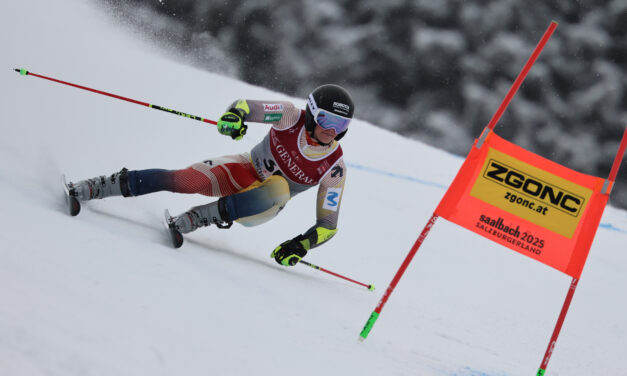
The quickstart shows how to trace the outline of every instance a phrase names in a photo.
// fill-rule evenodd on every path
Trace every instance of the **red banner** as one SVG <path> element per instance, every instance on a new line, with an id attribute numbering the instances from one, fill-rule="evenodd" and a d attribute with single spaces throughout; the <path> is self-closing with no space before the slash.
<path id="1" fill-rule="evenodd" d="M 482 145 L 477 149 L 477 140 L 460 170 L 436 210 L 436 214 L 498 243 L 576 278 L 580 276 L 609 196 L 601 193 L 605 179 L 579 173 L 528 151 L 499 137 L 491 130 Z"/>

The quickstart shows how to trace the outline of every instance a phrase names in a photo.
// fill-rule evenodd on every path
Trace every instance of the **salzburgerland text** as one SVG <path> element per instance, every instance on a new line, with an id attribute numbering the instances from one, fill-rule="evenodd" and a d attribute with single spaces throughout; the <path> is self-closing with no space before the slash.
<path id="1" fill-rule="evenodd" d="M 544 246 L 544 240 L 526 232 L 520 232 L 520 226 L 515 227 L 506 225 L 505 226 L 503 218 L 494 219 L 482 214 L 476 224 L 477 228 L 496 238 L 501 239 L 523 250 L 539 255 L 543 252 L 541 250 Z"/>

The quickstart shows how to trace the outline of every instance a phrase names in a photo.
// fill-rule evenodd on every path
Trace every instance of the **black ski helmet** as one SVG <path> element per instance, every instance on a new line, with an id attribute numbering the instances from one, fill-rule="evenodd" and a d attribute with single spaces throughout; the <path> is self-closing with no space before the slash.
<path id="1" fill-rule="evenodd" d="M 350 95 L 345 89 L 338 85 L 330 84 L 325 84 L 314 89 L 310 94 L 307 101 L 305 125 L 307 131 L 312 135 L 317 124 L 314 118 L 313 113 L 317 108 L 322 109 L 346 118 L 352 119 L 354 112 L 354 104 Z M 334 140 L 339 140 L 346 134 L 347 129 L 336 136 Z"/>

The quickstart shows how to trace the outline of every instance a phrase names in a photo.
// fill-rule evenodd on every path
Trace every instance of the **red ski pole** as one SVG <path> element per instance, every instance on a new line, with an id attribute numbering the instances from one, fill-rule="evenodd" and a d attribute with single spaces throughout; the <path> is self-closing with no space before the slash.
<path id="1" fill-rule="evenodd" d="M 121 100 L 170 113 L 191 119 L 217 125 L 217 122 L 198 116 L 189 114 L 176 110 L 171 109 L 141 101 L 130 98 L 107 92 L 72 83 L 54 78 L 30 72 L 25 69 L 17 69 L 13 69 L 23 76 L 31 76 L 40 78 L 84 90 Z M 243 124 L 239 131 L 235 131 L 231 136 L 233 139 L 246 134 L 247 126 Z"/>
<path id="2" fill-rule="evenodd" d="M 299 262 L 300 263 L 315 269 L 343 279 L 367 288 L 371 291 L 374 291 L 375 287 L 373 284 L 368 285 L 368 284 L 363 283 L 341 275 L 316 265 L 312 264 L 301 259 Z"/>

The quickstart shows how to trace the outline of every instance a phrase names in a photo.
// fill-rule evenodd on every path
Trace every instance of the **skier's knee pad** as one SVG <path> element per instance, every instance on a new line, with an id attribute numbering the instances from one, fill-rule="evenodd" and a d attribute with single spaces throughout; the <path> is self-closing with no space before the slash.
<path id="1" fill-rule="evenodd" d="M 226 203 L 228 212 L 236 221 L 245 226 L 249 227 L 258 225 L 266 222 L 274 218 L 290 199 L 290 192 L 287 180 L 281 176 L 273 175 L 264 181 L 254 183 L 239 193 L 229 196 Z"/>

